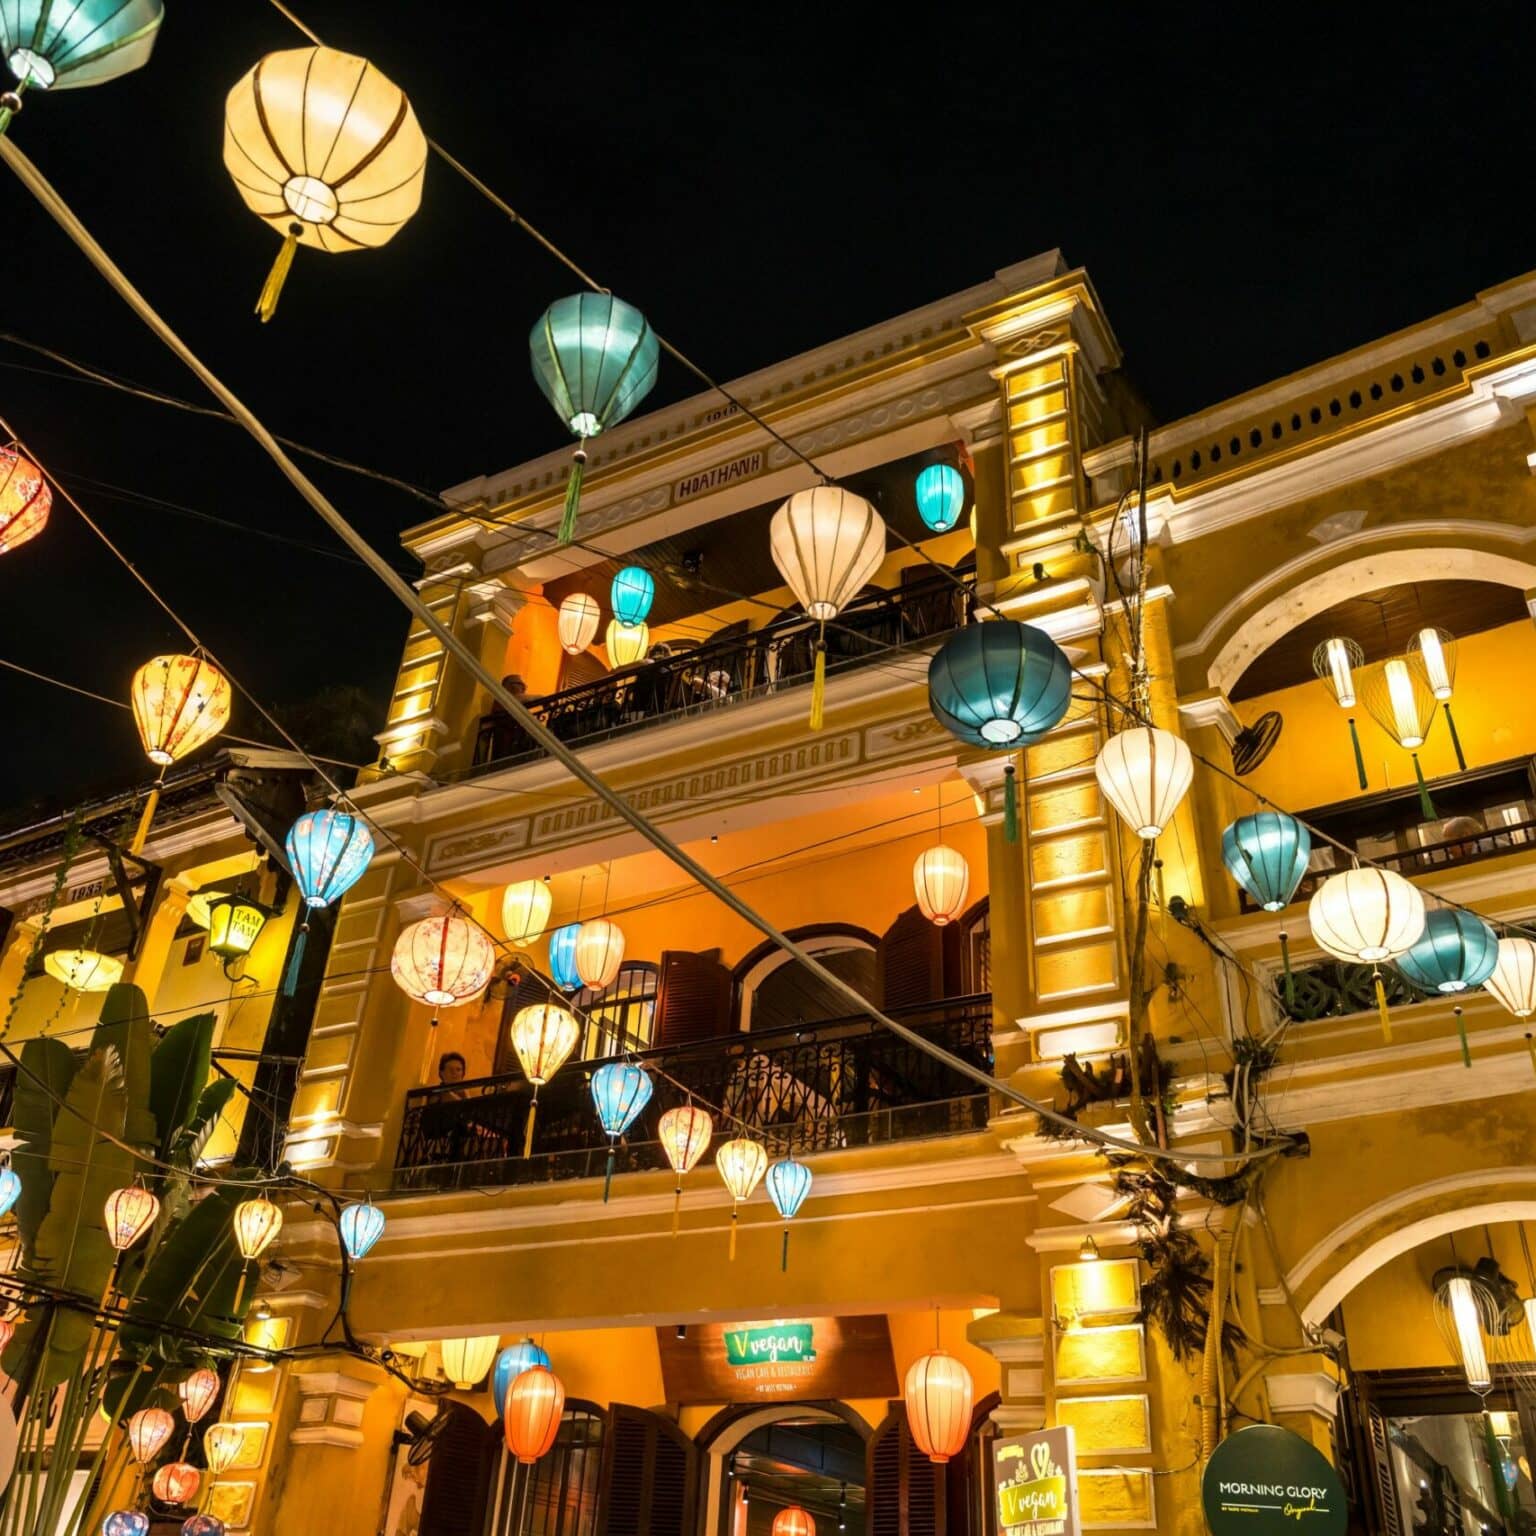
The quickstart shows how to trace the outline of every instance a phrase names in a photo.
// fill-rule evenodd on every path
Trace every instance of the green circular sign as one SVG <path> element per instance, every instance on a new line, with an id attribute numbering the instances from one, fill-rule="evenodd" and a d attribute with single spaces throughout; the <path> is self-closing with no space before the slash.
<path id="1" fill-rule="evenodd" d="M 1212 1536 L 1344 1536 L 1348 1524 L 1343 1484 L 1335 1468 L 1312 1444 L 1291 1431 L 1274 1425 L 1255 1425 L 1232 1434 L 1215 1449 L 1202 1478 L 1202 1502 Z"/>

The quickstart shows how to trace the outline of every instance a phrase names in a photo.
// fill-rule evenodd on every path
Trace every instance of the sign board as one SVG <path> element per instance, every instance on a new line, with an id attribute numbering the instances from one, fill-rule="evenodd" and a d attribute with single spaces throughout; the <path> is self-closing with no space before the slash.
<path id="1" fill-rule="evenodd" d="M 996 1440 L 994 1444 L 994 1486 L 998 1536 L 1080 1536 L 1074 1430 L 1065 1426 Z"/>
<path id="2" fill-rule="evenodd" d="M 675 483 L 671 491 L 674 503 L 682 502 L 703 494 L 720 490 L 757 476 L 763 471 L 764 455 L 758 450 L 743 455 L 733 460 L 690 475 Z"/>
<path id="3" fill-rule="evenodd" d="M 1276 1425 L 1255 1425 L 1239 1430 L 1222 1441 L 1209 1460 L 1202 1479 L 1202 1498 L 1206 1519 L 1213 1536 L 1295 1536 L 1343 1536 L 1348 1522 L 1345 1494 L 1339 1474 L 1323 1454 L 1301 1436 Z"/>
<path id="4" fill-rule="evenodd" d="M 887 1317 L 881 1316 L 779 1319 L 733 1324 L 692 1324 L 681 1340 L 670 1326 L 656 1329 L 666 1400 L 679 1403 L 722 1403 L 894 1397 L 898 1389 Z"/>

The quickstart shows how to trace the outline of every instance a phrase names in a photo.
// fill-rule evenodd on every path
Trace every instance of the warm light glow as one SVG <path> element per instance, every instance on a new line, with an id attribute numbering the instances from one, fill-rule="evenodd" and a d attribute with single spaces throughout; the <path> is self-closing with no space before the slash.
<path id="1" fill-rule="evenodd" d="M 495 953 L 491 940 L 480 928 L 455 912 L 414 922 L 400 934 L 393 952 L 391 968 L 395 981 L 408 996 L 435 1008 L 459 1005 L 477 996 L 487 985 L 494 969 Z"/>
<path id="2" fill-rule="evenodd" d="M 131 699 L 135 722 L 149 761 L 163 767 L 170 764 L 204 745 L 227 726 L 230 718 L 232 695 L 228 679 L 203 657 L 174 654 L 155 657 L 138 669 L 133 678 Z"/>
<path id="3" fill-rule="evenodd" d="M 1353 708 L 1357 702 L 1352 666 L 1357 663 L 1349 642 L 1341 638 L 1334 637 L 1324 641 L 1321 648 L 1325 671 L 1325 678 L 1338 705 L 1342 708 Z"/>
<path id="4" fill-rule="evenodd" d="M 242 1256 L 246 1261 L 257 1259 L 277 1238 L 283 1223 L 282 1210 L 264 1194 L 260 1198 L 244 1201 L 236 1206 L 233 1221 L 235 1239 Z"/>
<path id="5" fill-rule="evenodd" d="M 1307 912 L 1313 938 L 1327 952 L 1337 958 L 1358 963 L 1375 963 L 1408 952 L 1426 928 L 1423 896 L 1411 883 L 1391 870 L 1362 868 L 1346 870 L 1327 878 L 1313 895 Z"/>
<path id="6" fill-rule="evenodd" d="M 1497 959 L 1493 971 L 1484 983 L 1485 989 L 1495 997 L 1501 1005 L 1519 1019 L 1526 1019 L 1536 1013 L 1536 942 L 1523 937 L 1506 937 L 1498 940 Z"/>
<path id="7" fill-rule="evenodd" d="M 1481 1311 L 1472 1281 L 1464 1276 L 1456 1275 L 1445 1284 L 1446 1299 L 1456 1334 L 1460 1360 L 1470 1388 L 1475 1392 L 1484 1392 L 1492 1387 L 1492 1377 L 1482 1336 Z"/>
<path id="8" fill-rule="evenodd" d="M 774 1517 L 771 1528 L 771 1536 L 816 1536 L 816 1526 L 813 1517 L 805 1510 L 798 1506 L 789 1506 L 779 1511 Z"/>
<path id="9" fill-rule="evenodd" d="M 923 915 L 937 926 L 944 926 L 958 918 L 965 908 L 969 887 L 969 870 L 967 862 L 957 850 L 944 844 L 938 844 L 922 852 L 915 861 L 913 875 L 917 903 Z"/>
<path id="10" fill-rule="evenodd" d="M 153 1477 L 151 1487 L 155 1498 L 166 1504 L 186 1505 L 196 1499 L 201 1483 L 201 1474 L 197 1468 L 183 1461 L 174 1461 L 160 1468 Z"/>
<path id="11" fill-rule="evenodd" d="M 713 1122 L 708 1112 L 690 1103 L 671 1109 L 661 1116 L 658 1125 L 658 1137 L 669 1163 L 680 1177 L 696 1165 L 709 1145 L 713 1132 Z"/>
<path id="12" fill-rule="evenodd" d="M 7 553 L 39 534 L 48 520 L 52 502 L 52 491 L 37 466 L 12 446 L 0 446 L 0 554 Z"/>
<path id="13" fill-rule="evenodd" d="M 548 1082 L 568 1059 L 580 1040 L 581 1026 L 572 1013 L 558 1005 L 542 1004 L 523 1008 L 515 1015 L 510 1032 L 511 1042 L 529 1082 L 536 1087 Z"/>
<path id="14" fill-rule="evenodd" d="M 873 577 L 885 557 L 886 527 L 871 502 L 839 487 L 825 485 L 797 492 L 776 509 L 770 524 L 770 551 L 776 567 L 810 619 L 831 620 Z"/>
<path id="15" fill-rule="evenodd" d="M 552 906 L 552 892 L 549 884 L 542 880 L 530 879 L 509 885 L 502 896 L 502 922 L 505 935 L 517 948 L 525 948 L 537 942 L 544 933 Z"/>
<path id="16" fill-rule="evenodd" d="M 440 1345 L 444 1372 L 459 1390 L 471 1390 L 482 1381 L 490 1369 L 499 1346 L 499 1335 L 444 1338 Z"/>
<path id="17" fill-rule="evenodd" d="M 229 893 L 219 890 L 206 889 L 193 893 L 188 899 L 185 917 L 199 928 L 206 930 L 210 923 L 210 904 Z"/>
<path id="18" fill-rule="evenodd" d="M 204 1434 L 203 1449 L 209 1471 L 216 1476 L 229 1469 L 237 1459 L 244 1443 L 244 1431 L 240 1425 L 220 1422 L 210 1425 Z"/>
<path id="19" fill-rule="evenodd" d="M 504 1417 L 504 1430 L 507 1449 L 522 1464 L 531 1465 L 540 1459 L 553 1445 L 559 1429 L 565 1401 L 565 1389 L 559 1378 L 545 1366 L 535 1365 L 523 1371 L 513 1380 L 507 1395 Z"/>
<path id="20" fill-rule="evenodd" d="M 116 1251 L 121 1252 L 132 1246 L 153 1224 L 160 1212 L 160 1201 L 147 1189 L 138 1185 L 117 1189 L 107 1197 L 104 1206 L 105 1229 L 108 1240 Z"/>
<path id="21" fill-rule="evenodd" d="M 904 1393 L 910 1432 L 916 1447 L 936 1463 L 946 1462 L 963 1451 L 970 1435 L 973 1401 L 973 1384 L 969 1372 L 959 1359 L 938 1349 L 915 1360 L 905 1376 Z"/>
<path id="22" fill-rule="evenodd" d="M 597 633 L 601 618 L 601 609 L 596 599 L 585 592 L 575 592 L 563 599 L 559 607 L 557 625 L 560 644 L 568 654 L 575 655 L 582 653 L 590 646 Z"/>
<path id="23" fill-rule="evenodd" d="M 625 947 L 625 937 L 618 925 L 604 918 L 598 918 L 581 923 L 576 938 L 574 958 L 577 972 L 584 986 L 600 992 L 612 984 L 621 968 Z"/>
<path id="24" fill-rule="evenodd" d="M 130 1417 L 127 1424 L 127 1436 L 131 1455 L 136 1463 L 143 1466 L 154 1459 L 169 1440 L 175 1428 L 173 1416 L 164 1409 L 153 1407 L 139 1410 Z"/>
<path id="25" fill-rule="evenodd" d="M 208 949 L 227 963 L 249 954 L 266 923 L 266 914 L 259 906 L 239 896 L 225 896 L 212 903 L 209 908 Z"/>
<path id="26" fill-rule="evenodd" d="M 1158 728 L 1138 727 L 1119 732 L 1107 741 L 1096 759 L 1095 773 L 1102 792 L 1125 821 L 1144 839 L 1157 838 L 1169 823 L 1192 782 L 1193 762 L 1189 749 L 1182 739 Z"/>
<path id="27" fill-rule="evenodd" d="M 1399 657 L 1385 662 L 1384 670 L 1393 734 L 1404 749 L 1415 749 L 1423 743 L 1413 685 L 1407 662 Z"/>
<path id="28" fill-rule="evenodd" d="M 717 1151 L 716 1166 L 735 1203 L 749 1199 L 766 1172 L 768 1160 L 766 1151 L 762 1144 L 748 1137 L 738 1137 L 722 1144 Z"/>
<path id="29" fill-rule="evenodd" d="M 1085 1234 L 1079 1249 L 1079 1261 L 1087 1263 L 1097 1263 L 1100 1258 L 1100 1252 L 1092 1234 Z"/>
<path id="30" fill-rule="evenodd" d="M 1422 661 L 1426 677 L 1434 697 L 1441 702 L 1449 702 L 1453 694 L 1453 674 L 1454 640 L 1449 634 L 1431 627 L 1425 627 L 1418 632 L 1413 643 Z"/>
<path id="31" fill-rule="evenodd" d="M 221 1383 L 218 1374 L 210 1368 L 202 1368 L 193 1372 L 177 1385 L 177 1390 L 185 1416 L 189 1424 L 196 1424 L 211 1410 L 219 1395 Z"/>
<path id="32" fill-rule="evenodd" d="M 8 1347 L 16 1332 L 16 1325 L 13 1319 L 6 1317 L 0 1317 L 0 1353 L 3 1353 L 4 1349 Z"/>
<path id="33" fill-rule="evenodd" d="M 62 949 L 48 952 L 43 959 L 44 970 L 50 976 L 72 990 L 95 993 L 105 991 L 122 980 L 125 965 L 121 959 L 85 949 Z"/>
<path id="34" fill-rule="evenodd" d="M 650 646 L 650 632 L 647 624 L 626 625 L 611 619 L 605 632 L 605 647 L 610 668 L 617 669 L 638 664 L 646 659 Z"/>

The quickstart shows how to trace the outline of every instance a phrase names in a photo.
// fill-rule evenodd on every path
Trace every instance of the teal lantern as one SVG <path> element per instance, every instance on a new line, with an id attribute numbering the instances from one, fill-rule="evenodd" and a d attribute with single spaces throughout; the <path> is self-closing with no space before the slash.
<path id="1" fill-rule="evenodd" d="M 650 1077 L 638 1064 L 627 1060 L 606 1063 L 592 1073 L 591 1090 L 601 1126 L 610 1139 L 604 1187 L 604 1203 L 608 1200 L 615 1160 L 617 1139 L 625 1133 L 643 1111 L 652 1097 L 653 1087 Z"/>
<path id="2" fill-rule="evenodd" d="M 0 1172 L 0 1219 L 11 1212 L 18 1199 L 22 1188 L 21 1180 L 14 1169 L 7 1165 Z"/>
<path id="3" fill-rule="evenodd" d="M 368 1199 L 361 1203 L 351 1203 L 341 1212 L 338 1223 L 340 1234 L 350 1260 L 355 1262 L 363 1258 L 375 1245 L 383 1233 L 386 1223 L 385 1214 Z"/>
<path id="4" fill-rule="evenodd" d="M 947 532 L 956 525 L 963 510 L 965 498 L 964 482 L 959 470 L 943 463 L 930 465 L 920 472 L 916 481 L 916 501 L 920 517 L 927 527 L 937 533 Z"/>
<path id="5" fill-rule="evenodd" d="M 1292 901 L 1310 860 L 1311 839 L 1306 827 L 1289 815 L 1276 811 L 1262 811 L 1238 818 L 1225 829 L 1222 839 L 1222 860 L 1237 883 L 1266 911 L 1279 911 Z"/>
<path id="6" fill-rule="evenodd" d="M 560 543 L 568 542 L 574 535 L 586 455 L 584 442 L 626 418 L 653 387 L 658 371 L 659 343 L 643 314 L 610 294 L 587 292 L 556 300 L 534 326 L 530 336 L 531 361 L 536 380 L 561 419 L 582 444 L 575 451 L 559 533 Z"/>
<path id="7" fill-rule="evenodd" d="M 771 1200 L 784 1222 L 781 1252 L 781 1270 L 786 1270 L 789 1241 L 789 1224 L 808 1195 L 812 1182 L 812 1172 L 807 1166 L 789 1155 L 769 1166 L 765 1178 L 765 1184 Z"/>
<path id="8" fill-rule="evenodd" d="M 1398 969 L 1415 988 L 1430 994 L 1455 995 L 1481 985 L 1493 974 L 1498 958 L 1498 937 L 1488 923 L 1473 913 L 1458 909 L 1442 908 L 1428 911 L 1422 935 L 1407 952 L 1395 958 Z M 1471 1055 L 1459 1001 L 1453 1007 L 1465 1066 L 1471 1068 Z"/>
<path id="9" fill-rule="evenodd" d="M 641 567 L 631 566 L 623 569 L 614 578 L 610 588 L 611 605 L 614 616 L 620 624 L 633 627 L 645 622 L 649 615 L 654 601 L 655 589 L 654 579 L 648 571 Z"/>
<path id="10" fill-rule="evenodd" d="M 365 873 L 376 849 L 371 834 L 358 817 L 331 808 L 300 815 L 289 831 L 285 846 L 289 868 L 297 885 L 304 910 L 303 921 L 293 945 L 283 986 L 284 995 L 293 997 L 306 944 L 311 911 L 334 904 Z"/>
<path id="11" fill-rule="evenodd" d="M 550 1369 L 551 1363 L 549 1355 L 529 1338 L 502 1349 L 497 1356 L 492 1373 L 492 1393 L 498 1420 L 504 1417 L 507 1398 L 512 1382 L 526 1371 L 535 1367 Z"/>
<path id="12" fill-rule="evenodd" d="M 163 17 L 163 0 L 4 0 L 0 5 L 0 55 L 18 83 L 17 96 L 23 89 L 62 90 L 101 84 L 142 67 L 150 57 Z M 13 102 L 9 110 L 0 109 L 0 132 L 16 108 Z"/>
<path id="13" fill-rule="evenodd" d="M 569 993 L 579 989 L 583 984 L 576 966 L 576 944 L 581 924 L 569 924 L 553 931 L 548 940 L 550 974 L 557 987 Z"/>

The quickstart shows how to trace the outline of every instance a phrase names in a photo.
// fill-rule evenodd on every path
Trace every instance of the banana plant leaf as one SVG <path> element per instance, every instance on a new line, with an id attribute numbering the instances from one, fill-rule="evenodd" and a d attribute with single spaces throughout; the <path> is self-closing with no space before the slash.
<path id="1" fill-rule="evenodd" d="M 54 1123 L 80 1064 L 71 1050 L 58 1038 L 41 1038 L 26 1042 L 22 1047 L 14 1097 L 13 1120 L 18 1143 L 12 1154 L 12 1166 L 21 1181 L 21 1191 L 14 1209 L 23 1249 L 23 1263 L 33 1264 L 37 1234 L 48 1211 L 53 1178 L 49 1163 Z"/>
<path id="2" fill-rule="evenodd" d="M 151 1059 L 156 1049 L 156 1041 L 144 992 L 136 985 L 117 983 L 106 994 L 92 1040 L 92 1051 L 111 1047 L 116 1050 L 123 1066 L 127 1107 L 123 1138 L 147 1149 L 153 1149 L 159 1141 L 157 1120 L 151 1108 Z"/>
<path id="3" fill-rule="evenodd" d="M 177 1137 L 195 1108 L 208 1080 L 211 1064 L 211 1050 L 216 1017 L 212 1012 L 183 1018 L 168 1029 L 153 1052 L 150 1064 L 149 1102 L 157 1125 L 159 1157 L 167 1160 Z"/>
<path id="4" fill-rule="evenodd" d="M 237 1083 L 231 1078 L 217 1078 L 203 1090 L 190 1117 L 177 1135 L 168 1160 L 179 1171 L 164 1173 L 160 1194 L 161 1209 L 157 1224 L 146 1251 L 152 1253 L 174 1223 L 180 1220 L 191 1207 L 191 1175 L 237 1089 Z"/>

